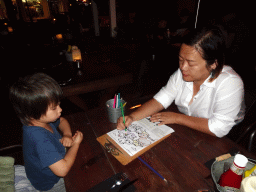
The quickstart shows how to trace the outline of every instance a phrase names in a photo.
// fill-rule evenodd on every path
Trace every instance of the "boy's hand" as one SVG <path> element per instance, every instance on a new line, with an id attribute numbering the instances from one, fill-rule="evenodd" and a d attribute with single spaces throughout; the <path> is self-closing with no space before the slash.
<path id="1" fill-rule="evenodd" d="M 80 131 L 76 131 L 75 135 L 72 137 L 73 141 L 72 146 L 75 144 L 80 144 L 81 143 L 83 139 L 83 135 Z"/>
<path id="2" fill-rule="evenodd" d="M 71 136 L 63 136 L 61 140 L 60 141 L 63 145 L 65 147 L 71 147 L 73 140 Z"/>

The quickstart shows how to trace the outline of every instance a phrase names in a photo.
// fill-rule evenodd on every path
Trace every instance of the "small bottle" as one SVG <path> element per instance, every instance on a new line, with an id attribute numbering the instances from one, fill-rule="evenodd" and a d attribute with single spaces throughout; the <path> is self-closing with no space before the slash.
<path id="1" fill-rule="evenodd" d="M 242 180 L 242 175 L 248 161 L 248 159 L 244 156 L 240 154 L 237 154 L 234 159 L 234 161 L 230 168 L 225 172 L 222 174 L 219 180 L 219 185 L 223 187 L 230 187 L 240 189 L 241 184 Z"/>

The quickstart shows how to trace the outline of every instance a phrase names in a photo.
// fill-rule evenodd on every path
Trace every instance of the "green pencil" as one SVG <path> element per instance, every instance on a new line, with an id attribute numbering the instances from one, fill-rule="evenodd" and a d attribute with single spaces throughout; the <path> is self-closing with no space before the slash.
<path id="1" fill-rule="evenodd" d="M 121 107 L 123 119 L 124 126 L 125 124 L 125 120 L 123 108 L 123 104 L 121 104 Z M 125 126 L 125 131 L 127 131 L 127 128 Z"/>

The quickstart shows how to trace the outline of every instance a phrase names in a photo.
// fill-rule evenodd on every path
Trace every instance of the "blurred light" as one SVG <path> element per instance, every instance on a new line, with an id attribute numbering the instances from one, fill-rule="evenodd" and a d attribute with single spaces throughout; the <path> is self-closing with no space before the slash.
<path id="1" fill-rule="evenodd" d="M 56 39 L 61 40 L 62 40 L 63 37 L 62 34 L 57 34 L 56 37 Z"/>
<path id="2" fill-rule="evenodd" d="M 133 109 L 141 107 L 141 104 L 134 106 L 129 109 Z"/>
<path id="3" fill-rule="evenodd" d="M 13 32 L 13 28 L 12 27 L 8 27 L 8 32 L 12 33 Z"/>
<path id="4" fill-rule="evenodd" d="M 82 60 L 81 53 L 80 48 L 79 50 L 77 46 L 72 46 L 72 57 L 73 61 L 81 61 Z"/>

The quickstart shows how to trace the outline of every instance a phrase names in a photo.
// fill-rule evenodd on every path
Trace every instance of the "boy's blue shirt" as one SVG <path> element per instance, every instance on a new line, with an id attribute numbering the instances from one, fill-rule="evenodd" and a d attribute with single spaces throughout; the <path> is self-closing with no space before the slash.
<path id="1" fill-rule="evenodd" d="M 23 150 L 25 166 L 26 173 L 28 178 L 34 187 L 38 190 L 49 190 L 58 182 L 60 178 L 53 173 L 50 169 L 49 166 L 55 163 L 64 158 L 65 154 L 65 148 L 60 142 L 61 136 L 57 129 L 60 123 L 60 118 L 55 122 L 50 124 L 52 128 L 54 133 L 51 132 L 41 127 L 33 126 L 23 126 Z"/>

